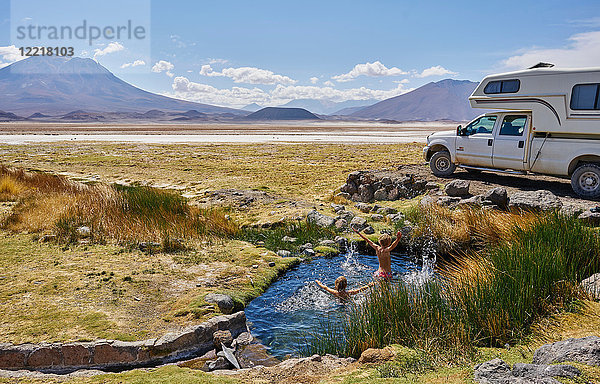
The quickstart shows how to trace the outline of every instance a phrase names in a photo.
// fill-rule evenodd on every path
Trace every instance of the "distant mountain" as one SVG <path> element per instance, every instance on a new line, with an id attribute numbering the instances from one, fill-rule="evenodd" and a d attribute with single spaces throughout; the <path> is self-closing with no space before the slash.
<path id="1" fill-rule="evenodd" d="M 247 116 L 246 119 L 255 120 L 320 120 L 317 116 L 305 109 L 299 108 L 266 107 Z"/>
<path id="2" fill-rule="evenodd" d="M 155 94 L 137 88 L 116 77 L 104 67 L 93 60 L 81 58 L 32 57 L 0 69 L 0 109 L 23 115 L 35 113 L 58 115 L 80 110 L 91 112 L 138 112 L 143 113 L 157 108 L 162 111 L 179 112 L 194 110 L 205 113 L 230 113 L 244 115 L 240 110 L 184 101 Z"/>
<path id="3" fill-rule="evenodd" d="M 363 105 L 361 106 L 344 108 L 335 112 L 330 115 L 335 116 L 344 116 L 349 115 L 358 111 L 365 108 L 366 107 L 370 105 Z"/>
<path id="4" fill-rule="evenodd" d="M 6 112 L 0 110 L 0 122 L 15 121 L 25 120 L 25 118 L 15 115 L 14 113 Z"/>
<path id="5" fill-rule="evenodd" d="M 414 120 L 425 121 L 445 120 L 460 121 L 470 120 L 484 111 L 470 108 L 468 98 L 479 83 L 463 80 L 447 79 L 436 82 L 432 82 L 405 94 L 381 101 L 371 106 L 363 108 L 350 114 L 351 117 L 370 119 L 385 119 L 403 121 L 410 121 Z"/>
<path id="6" fill-rule="evenodd" d="M 251 103 L 253 104 L 246 105 L 246 106 L 242 108 L 242 110 L 251 112 L 255 112 L 263 108 L 259 105 L 255 103 Z"/>
<path id="7" fill-rule="evenodd" d="M 284 107 L 290 107 L 303 108 L 308 110 L 315 114 L 326 115 L 338 114 L 337 112 L 346 108 L 371 105 L 379 101 L 374 99 L 362 100 L 350 100 L 342 102 L 336 102 L 327 100 L 307 99 L 295 99 L 281 106 Z"/>

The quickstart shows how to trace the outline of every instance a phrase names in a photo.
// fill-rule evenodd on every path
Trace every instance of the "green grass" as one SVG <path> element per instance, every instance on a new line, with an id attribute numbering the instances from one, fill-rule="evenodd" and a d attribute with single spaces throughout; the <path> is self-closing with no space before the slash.
<path id="1" fill-rule="evenodd" d="M 259 244 L 272 251 L 285 250 L 293 252 L 298 252 L 301 245 L 308 243 L 314 244 L 312 246 L 317 246 L 320 240 L 328 239 L 333 240 L 337 234 L 335 230 L 327 228 L 323 228 L 309 223 L 299 222 L 297 223 L 289 223 L 281 227 L 272 229 L 246 228 L 242 229 L 237 238 L 255 244 Z M 289 242 L 282 239 L 286 236 L 297 239 L 293 242 Z"/>
<path id="2" fill-rule="evenodd" d="M 514 344 L 530 333 L 532 325 L 537 321 L 561 310 L 568 309 L 582 296 L 577 287 L 579 280 L 600 271 L 600 244 L 597 236 L 576 220 L 555 215 L 540 218 L 525 229 L 515 228 L 511 239 L 489 249 L 476 259 L 467 259 L 437 278 L 417 287 L 402 282 L 380 285 L 362 303 L 356 304 L 344 324 L 325 324 L 326 337 L 312 337 L 305 353 L 328 353 L 358 357 L 366 348 L 379 348 L 396 343 L 409 347 L 457 356 L 473 351 L 476 346 L 499 347 L 506 343 Z"/>

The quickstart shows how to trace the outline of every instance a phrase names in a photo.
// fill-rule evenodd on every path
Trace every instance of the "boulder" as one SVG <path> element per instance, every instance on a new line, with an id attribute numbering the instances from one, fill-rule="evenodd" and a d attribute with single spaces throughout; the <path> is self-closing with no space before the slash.
<path id="1" fill-rule="evenodd" d="M 377 210 L 377 213 L 384 215 L 395 214 L 398 212 L 397 209 L 389 207 L 382 207 Z"/>
<path id="2" fill-rule="evenodd" d="M 362 174 L 362 172 L 358 171 L 354 171 L 349 174 L 347 179 L 348 181 L 352 181 L 359 180 Z"/>
<path id="3" fill-rule="evenodd" d="M 374 193 L 373 197 L 375 200 L 382 201 L 388 200 L 388 193 L 385 188 L 381 188 L 377 190 Z"/>
<path id="4" fill-rule="evenodd" d="M 470 181 L 457 179 L 452 181 L 445 186 L 445 192 L 448 196 L 455 197 L 460 197 L 469 196 Z"/>
<path id="5" fill-rule="evenodd" d="M 437 183 L 433 182 L 427 182 L 425 185 L 425 189 L 428 190 L 435 190 L 439 189 L 439 185 Z"/>
<path id="6" fill-rule="evenodd" d="M 569 203 L 563 203 L 563 205 L 560 210 L 559 213 L 564 216 L 571 217 L 577 217 L 585 211 L 587 211 L 585 207 L 579 204 Z"/>
<path id="7" fill-rule="evenodd" d="M 336 220 L 335 225 L 334 223 L 336 229 L 341 230 L 347 228 L 348 224 L 348 222 L 344 219 L 338 219 L 340 220 Z"/>
<path id="8" fill-rule="evenodd" d="M 511 369 L 509 365 L 499 358 L 494 359 L 475 366 L 474 370 L 474 381 L 481 384 L 509 384 L 509 378 L 511 376 Z"/>
<path id="9" fill-rule="evenodd" d="M 287 250 L 278 250 L 277 253 L 278 256 L 283 257 L 291 257 L 291 252 Z"/>
<path id="10" fill-rule="evenodd" d="M 228 346 L 230 347 L 233 341 L 233 338 L 231 332 L 227 330 L 219 330 L 213 333 L 213 345 L 215 346 L 215 350 L 219 351 L 222 350 L 222 345 Z"/>
<path id="11" fill-rule="evenodd" d="M 428 196 L 424 196 L 419 202 L 419 206 L 422 208 L 426 208 L 426 207 L 435 203 L 437 199 L 432 196 L 426 195 Z"/>
<path id="12" fill-rule="evenodd" d="M 388 192 L 388 200 L 392 201 L 397 200 L 401 197 L 401 192 L 400 194 L 399 188 L 391 188 Z"/>
<path id="13" fill-rule="evenodd" d="M 373 200 L 374 194 L 373 187 L 369 184 L 361 184 L 358 188 L 358 192 L 357 192 L 359 199 L 359 201 L 364 202 L 369 202 Z"/>
<path id="14" fill-rule="evenodd" d="M 451 208 L 456 207 L 461 200 L 460 197 L 445 196 L 441 196 L 437 199 L 436 204 L 438 205 Z"/>
<path id="15" fill-rule="evenodd" d="M 350 223 L 350 226 L 357 230 L 363 230 L 366 226 L 366 219 L 362 218 L 363 217 L 355 216 Z"/>
<path id="16" fill-rule="evenodd" d="M 315 210 L 313 210 L 308 213 L 306 218 L 308 223 L 310 223 L 316 225 L 320 227 L 333 227 L 335 223 L 335 219 L 332 217 L 323 214 Z"/>
<path id="17" fill-rule="evenodd" d="M 374 228 L 372 226 L 368 226 L 362 231 L 366 234 L 374 234 L 375 232 Z"/>
<path id="18" fill-rule="evenodd" d="M 316 253 L 315 252 L 312 248 L 306 248 L 308 249 L 304 249 L 302 253 L 303 255 L 310 258 L 314 257 Z"/>
<path id="19" fill-rule="evenodd" d="M 352 181 L 349 181 L 340 187 L 340 191 L 344 193 L 348 193 L 350 195 L 357 193 L 358 189 L 356 184 Z"/>
<path id="20" fill-rule="evenodd" d="M 349 222 L 350 221 L 354 218 L 355 215 L 351 212 L 349 211 L 345 211 L 343 212 L 335 218 L 336 220 L 343 219 Z"/>
<path id="21" fill-rule="evenodd" d="M 596 300 L 600 300 L 600 273 L 597 273 L 581 281 L 580 285 L 583 290 L 587 292 L 590 297 Z"/>
<path id="22" fill-rule="evenodd" d="M 334 212 L 338 213 L 342 213 L 340 212 L 345 211 L 345 206 L 343 205 L 331 203 L 330 207 L 332 208 Z"/>
<path id="23" fill-rule="evenodd" d="M 538 379 L 558 377 L 570 378 L 574 378 L 581 375 L 581 371 L 573 366 L 567 365 L 544 365 L 530 364 L 516 363 L 513 367 L 512 376 L 527 379 Z"/>
<path id="24" fill-rule="evenodd" d="M 219 356 L 217 359 L 209 363 L 208 362 L 208 367 L 209 371 L 222 370 L 226 370 L 231 368 L 230 364 L 225 357 Z"/>
<path id="25" fill-rule="evenodd" d="M 591 336 L 577 339 L 573 338 L 549 344 L 544 345 L 534 352 L 533 361 L 534 364 L 551 364 L 569 361 L 582 363 L 590 365 L 600 365 L 600 337 L 596 336 Z"/>
<path id="26" fill-rule="evenodd" d="M 385 186 L 391 185 L 392 183 L 392 181 L 390 177 L 384 176 L 386 177 L 381 178 L 381 184 Z"/>
<path id="27" fill-rule="evenodd" d="M 506 207 L 508 203 L 508 195 L 506 189 L 502 187 L 497 187 L 487 191 L 483 196 L 483 200 L 491 203 L 500 207 Z"/>
<path id="28" fill-rule="evenodd" d="M 543 211 L 560 210 L 562 206 L 560 199 L 551 192 L 546 190 L 539 190 L 537 191 L 531 191 L 517 192 L 510 196 L 509 204 L 509 208 L 513 210 L 518 210 L 538 212 Z"/>
<path id="29" fill-rule="evenodd" d="M 359 364 L 378 364 L 386 362 L 395 359 L 396 353 L 393 348 L 388 346 L 382 349 L 369 348 L 362 353 L 358 361 Z"/>
<path id="30" fill-rule="evenodd" d="M 337 247 L 337 243 L 335 241 L 326 239 L 319 242 L 319 245 L 322 246 L 335 247 L 333 248 Z"/>
<path id="31" fill-rule="evenodd" d="M 587 210 L 580 214 L 577 218 L 588 225 L 593 226 L 599 226 L 600 224 L 600 212 L 592 212 L 591 210 Z"/>
<path id="32" fill-rule="evenodd" d="M 352 196 L 351 194 L 344 192 L 340 192 L 335 195 L 335 196 L 343 198 L 347 200 L 350 200 Z"/>
<path id="33" fill-rule="evenodd" d="M 458 202 L 459 207 L 460 206 L 479 206 L 483 205 L 484 201 L 484 196 L 482 195 L 476 195 L 469 198 L 463 199 Z"/>
<path id="34" fill-rule="evenodd" d="M 281 240 L 285 242 L 294 243 L 297 241 L 297 238 L 288 236 L 286 235 L 287 236 L 283 236 Z"/>
<path id="35" fill-rule="evenodd" d="M 217 305 L 220 311 L 224 314 L 232 314 L 235 306 L 233 300 L 230 295 L 222 294 L 211 293 L 205 296 L 205 301 L 208 303 L 212 303 Z"/>
<path id="36" fill-rule="evenodd" d="M 370 217 L 372 221 L 378 221 L 376 222 L 383 221 L 384 217 L 383 215 L 379 214 L 372 214 Z"/>
<path id="37" fill-rule="evenodd" d="M 396 213 L 394 214 L 388 214 L 387 217 L 390 221 L 391 222 L 395 224 L 401 222 L 403 219 L 404 221 L 404 215 L 401 213 Z"/>
<path id="38" fill-rule="evenodd" d="M 358 210 L 364 213 L 368 213 L 370 212 L 372 207 L 369 205 L 365 203 L 360 202 L 355 205 L 355 206 Z"/>

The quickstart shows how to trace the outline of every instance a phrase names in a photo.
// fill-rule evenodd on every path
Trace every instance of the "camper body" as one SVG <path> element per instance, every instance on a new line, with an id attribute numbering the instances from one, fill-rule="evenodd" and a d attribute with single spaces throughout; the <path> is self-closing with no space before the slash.
<path id="1" fill-rule="evenodd" d="M 581 196 L 592 198 L 600 198 L 600 68 L 563 70 L 551 68 L 538 68 L 528 70 L 489 76 L 484 79 L 469 98 L 472 108 L 501 109 L 501 112 L 487 113 L 478 117 L 464 127 L 459 126 L 456 131 L 439 132 L 428 136 L 423 155 L 436 176 L 450 176 L 458 165 L 472 172 L 490 171 L 523 174 L 534 173 L 570 178 L 574 191 Z"/>

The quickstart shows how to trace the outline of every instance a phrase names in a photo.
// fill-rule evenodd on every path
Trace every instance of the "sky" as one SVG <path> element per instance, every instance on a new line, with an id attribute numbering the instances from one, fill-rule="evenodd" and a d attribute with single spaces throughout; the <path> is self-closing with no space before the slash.
<path id="1" fill-rule="evenodd" d="M 345 1 L 329 0 L 293 2 L 262 0 L 251 1 L 111 0 L 101 2 L 22 0 L 0 0 L 0 68 L 21 59 L 19 47 L 32 45 L 74 46 L 75 55 L 96 60 L 125 81 L 146 90 L 187 100 L 216 105 L 238 107 L 253 103 L 263 106 L 281 105 L 291 100 L 308 98 L 329 101 L 384 99 L 404 93 L 430 82 L 448 78 L 479 81 L 487 74 L 523 69 L 544 60 L 562 67 L 600 66 L 600 1 L 475 1 Z M 144 39 L 120 38 L 81 40 L 18 39 L 16 27 L 32 25 L 78 26 L 85 20 L 100 27 L 125 25 L 130 20 L 144 29 Z"/>

